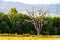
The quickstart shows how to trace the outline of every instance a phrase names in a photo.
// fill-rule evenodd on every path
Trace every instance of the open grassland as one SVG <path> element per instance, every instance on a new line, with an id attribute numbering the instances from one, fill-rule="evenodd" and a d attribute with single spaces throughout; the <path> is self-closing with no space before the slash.
<path id="1" fill-rule="evenodd" d="M 18 35 L 11 36 L 7 36 L 3 35 L 5 36 L 1 35 L 3 36 L 0 35 L 0 40 L 60 40 L 60 36 L 33 36 L 35 35 L 31 36 L 32 35 L 28 36 L 27 36 L 22 35 L 24 36 L 20 35 L 16 36 Z"/>

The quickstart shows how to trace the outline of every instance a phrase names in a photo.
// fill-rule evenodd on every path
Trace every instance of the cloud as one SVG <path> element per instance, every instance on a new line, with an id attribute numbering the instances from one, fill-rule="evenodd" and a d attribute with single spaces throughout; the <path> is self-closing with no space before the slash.
<path id="1" fill-rule="evenodd" d="M 6 1 L 11 1 L 16 2 L 20 2 L 28 4 L 49 4 L 56 3 L 60 3 L 60 0 L 3 0 Z"/>
<path id="2" fill-rule="evenodd" d="M 1 7 L 2 10 L 5 8 Z"/>

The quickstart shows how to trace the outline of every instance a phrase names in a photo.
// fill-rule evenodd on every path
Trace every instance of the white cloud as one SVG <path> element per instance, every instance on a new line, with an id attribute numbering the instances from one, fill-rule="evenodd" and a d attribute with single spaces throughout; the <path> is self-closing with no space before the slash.
<path id="1" fill-rule="evenodd" d="M 5 7 L 1 7 L 2 11 Z"/>
<path id="2" fill-rule="evenodd" d="M 60 3 L 60 0 L 3 0 L 6 1 L 11 1 L 16 2 L 20 2 L 28 4 L 47 4 L 56 3 Z"/>

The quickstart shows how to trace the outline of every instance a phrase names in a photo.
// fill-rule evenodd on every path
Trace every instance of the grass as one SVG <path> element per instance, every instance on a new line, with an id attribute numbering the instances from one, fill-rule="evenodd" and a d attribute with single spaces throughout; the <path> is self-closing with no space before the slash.
<path id="1" fill-rule="evenodd" d="M 60 36 L 56 35 L 51 35 L 53 36 L 49 35 L 39 35 L 41 36 L 33 35 L 1 35 L 0 33 L 0 40 L 60 40 Z"/>

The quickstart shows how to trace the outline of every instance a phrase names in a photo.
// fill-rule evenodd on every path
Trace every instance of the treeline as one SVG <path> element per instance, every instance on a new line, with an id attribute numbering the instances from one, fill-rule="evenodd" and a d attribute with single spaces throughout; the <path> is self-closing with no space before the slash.
<path id="1" fill-rule="evenodd" d="M 0 12 L 0 33 L 7 33 L 16 34 L 14 33 L 21 34 L 29 34 L 36 35 L 37 33 L 35 28 L 34 27 L 33 23 L 31 22 L 26 21 L 26 20 L 30 20 L 31 21 L 32 20 L 29 16 L 25 14 L 19 13 L 18 12 L 15 8 L 11 8 L 9 12 L 6 14 L 2 12 Z M 44 17 L 44 21 L 45 19 L 47 21 L 45 25 L 43 25 L 42 30 L 40 34 L 45 35 L 60 35 L 60 17 L 52 17 L 54 18 L 50 17 Z"/>

